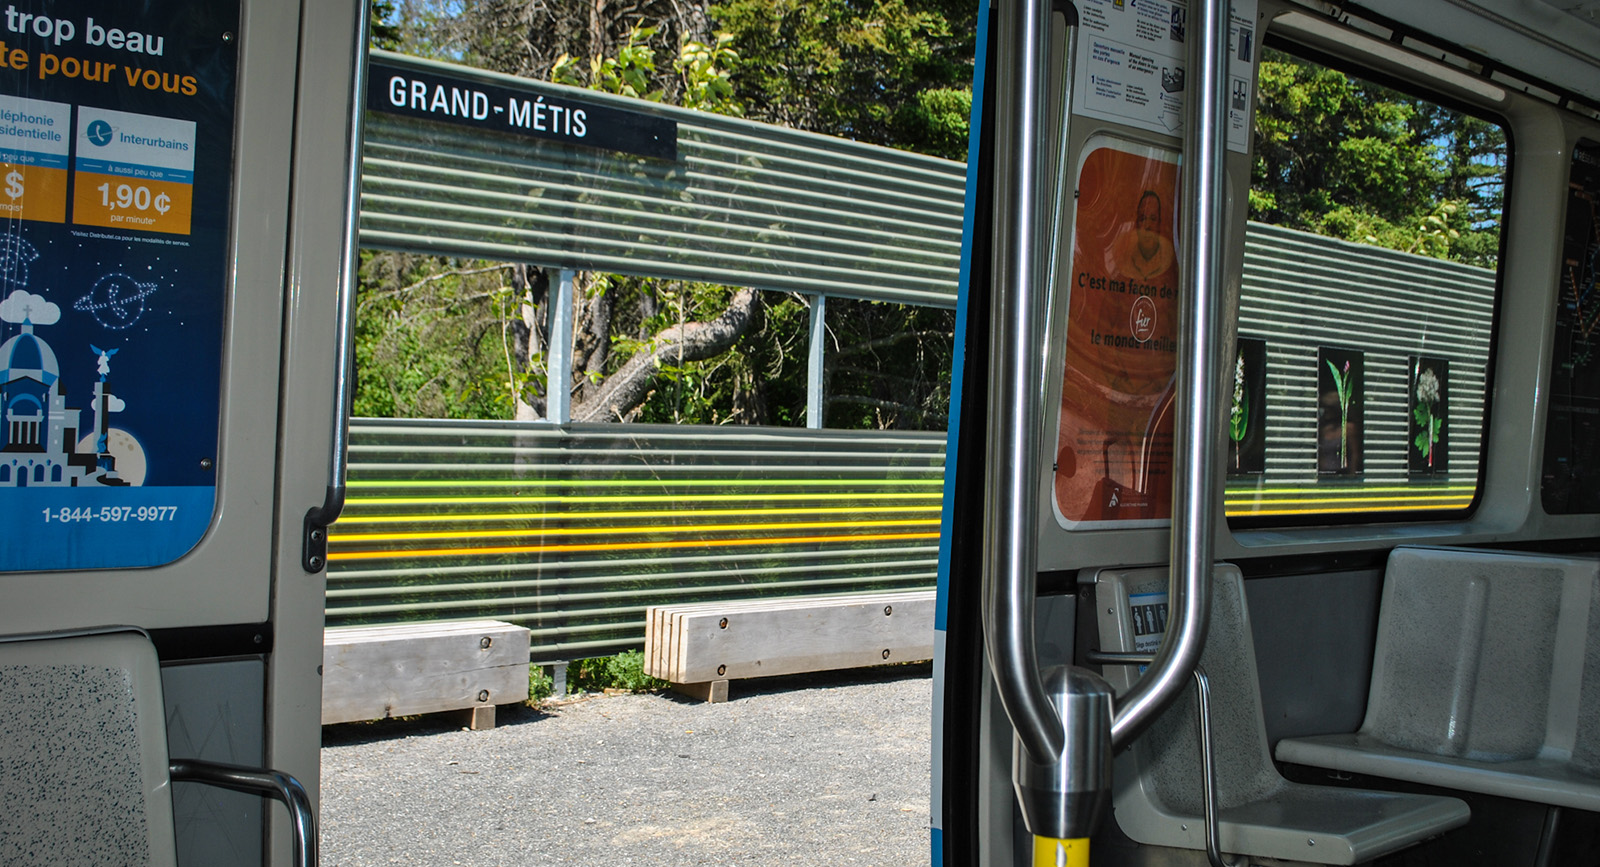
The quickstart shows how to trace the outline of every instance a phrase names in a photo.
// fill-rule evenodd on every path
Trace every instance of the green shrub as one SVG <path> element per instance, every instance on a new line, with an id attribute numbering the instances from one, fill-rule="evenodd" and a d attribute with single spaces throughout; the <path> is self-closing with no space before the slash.
<path id="1" fill-rule="evenodd" d="M 529 668 L 529 697 L 527 703 L 530 707 L 535 707 L 541 702 L 552 695 L 554 686 L 553 678 L 545 672 L 543 665 L 531 664 Z"/>
<path id="2" fill-rule="evenodd" d="M 641 692 L 663 689 L 669 684 L 665 681 L 650 676 L 644 673 L 642 651 L 630 650 L 611 657 L 580 659 L 569 664 L 568 673 L 569 692 L 601 691 L 607 688 Z"/>

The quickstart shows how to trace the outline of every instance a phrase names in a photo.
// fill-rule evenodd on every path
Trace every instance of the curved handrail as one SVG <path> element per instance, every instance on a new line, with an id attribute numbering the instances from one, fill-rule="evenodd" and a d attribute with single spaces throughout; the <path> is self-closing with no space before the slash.
<path id="1" fill-rule="evenodd" d="M 1215 763 L 1211 724 L 1209 679 L 1202 665 L 1196 663 L 1192 672 L 1196 688 L 1197 712 L 1197 732 L 1201 758 L 1203 815 L 1207 858 L 1211 867 L 1244 867 L 1248 862 L 1247 858 L 1236 861 L 1221 851 Z M 1102 665 L 1149 665 L 1154 659 L 1153 655 L 1139 652 L 1105 652 L 1095 650 L 1087 654 L 1087 663 Z"/>
<path id="2" fill-rule="evenodd" d="M 1226 70 L 1229 23 L 1226 0 L 1198 0 L 1191 5 L 1192 68 L 1198 68 L 1197 88 L 1186 96 L 1185 164 L 1200 171 L 1191 171 L 1193 193 L 1185 199 L 1184 224 L 1192 234 L 1182 251 L 1182 272 L 1190 288 L 1184 293 L 1177 372 L 1178 395 L 1174 428 L 1174 491 L 1171 520 L 1169 628 L 1150 668 L 1118 702 L 1112 725 L 1112 747 L 1118 751 L 1129 743 L 1177 696 L 1201 657 L 1208 623 L 1214 530 L 1213 487 L 1218 470 L 1218 383 L 1215 347 L 1222 337 L 1223 165 L 1226 149 Z"/>
<path id="3" fill-rule="evenodd" d="M 335 361 L 334 432 L 329 465 L 329 479 L 323 503 L 309 509 L 303 520 L 302 567 L 308 573 L 320 572 L 326 565 L 327 528 L 339 517 L 345 503 L 349 414 L 354 386 L 352 361 L 354 357 L 354 315 L 358 265 L 359 223 L 365 95 L 367 83 L 371 10 L 366 1 L 357 4 L 356 46 L 352 77 L 346 176 L 346 211 L 341 233 L 341 264 L 336 311 L 337 344 Z"/>
<path id="4" fill-rule="evenodd" d="M 1033 614 L 1036 588 L 1037 448 L 1040 409 L 1032 396 L 1040 377 L 1041 314 L 1034 289 L 1049 268 L 1041 265 L 1035 240 L 1049 220 L 1042 210 L 1044 78 L 1049 44 L 1047 6 L 1037 0 L 1022 0 L 1002 7 L 997 44 L 1016 47 L 998 64 L 996 120 L 996 223 L 991 332 L 990 406 L 985 514 L 984 605 L 985 643 L 1000 699 L 1024 748 L 1039 762 L 1055 761 L 1065 743 L 1060 721 L 1046 697 L 1035 651 Z M 1212 348 L 1220 334 L 1224 135 L 1226 53 L 1229 21 L 1221 0 L 1201 0 L 1194 5 L 1192 66 L 1200 71 L 1186 105 L 1185 151 L 1188 165 L 1202 167 L 1185 202 L 1185 224 L 1193 235 L 1182 251 L 1182 268 L 1190 290 L 1183 294 L 1181 343 L 1177 367 L 1178 402 L 1174 437 L 1170 604 L 1173 624 L 1150 669 L 1118 703 L 1112 726 L 1112 749 L 1123 748 L 1171 702 L 1198 662 L 1208 622 L 1213 533 L 1212 486 L 1218 467 L 1213 422 L 1218 391 Z"/>
<path id="5" fill-rule="evenodd" d="M 986 650 L 1000 698 L 1024 748 L 1040 764 L 1054 763 L 1066 743 L 1060 719 L 1045 690 L 1035 648 L 1034 603 L 1037 566 L 1037 474 L 1041 405 L 1038 384 L 1042 376 L 1042 319 L 1039 288 L 1048 272 L 1037 241 L 1049 227 L 1048 198 L 1043 193 L 1049 126 L 1045 120 L 1051 0 L 1017 0 L 1001 7 L 996 44 L 1014 49 L 997 53 L 995 130 L 996 176 L 992 314 L 984 528 L 983 595 Z"/>
<path id="6" fill-rule="evenodd" d="M 296 778 L 284 772 L 190 759 L 176 759 L 169 762 L 169 778 L 178 782 L 194 782 L 272 797 L 285 804 L 291 817 L 292 859 L 295 867 L 315 867 L 318 863 L 318 841 L 315 811 L 306 790 Z"/>

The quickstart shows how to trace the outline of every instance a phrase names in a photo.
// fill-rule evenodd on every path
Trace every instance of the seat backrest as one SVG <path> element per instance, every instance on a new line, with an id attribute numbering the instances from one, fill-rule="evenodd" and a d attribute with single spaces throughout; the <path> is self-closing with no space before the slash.
<path id="1" fill-rule="evenodd" d="M 114 867 L 175 865 L 165 721 L 156 653 L 147 636 L 139 631 L 119 629 L 58 636 L 0 637 L 0 804 L 0 865 L 59 864 Z"/>
<path id="2" fill-rule="evenodd" d="M 1386 567 L 1368 706 L 1361 732 L 1384 744 L 1411 751 L 1490 762 L 1537 757 L 1552 735 L 1552 685 L 1563 678 L 1556 668 L 1579 660 L 1588 605 L 1563 619 L 1563 597 L 1569 590 L 1568 576 L 1576 570 L 1592 576 L 1595 562 L 1535 554 L 1434 548 L 1396 548 Z M 1571 694 L 1564 700 L 1575 700 L 1577 671 L 1572 672 Z M 1570 748 L 1572 721 L 1567 721 L 1564 739 Z"/>
<path id="3" fill-rule="evenodd" d="M 1218 806 L 1225 808 L 1266 798 L 1284 784 L 1271 759 L 1265 728 L 1247 607 L 1244 600 L 1242 576 L 1232 564 L 1215 566 L 1208 636 L 1201 662 L 1211 681 L 1212 737 L 1217 754 L 1229 757 L 1217 766 Z M 1139 779 L 1147 781 L 1146 792 L 1171 812 L 1199 816 L 1203 808 L 1203 781 L 1199 770 L 1195 694 L 1192 682 L 1132 747 L 1130 756 Z M 1128 571 L 1104 570 L 1096 578 L 1101 650 L 1113 651 L 1153 650 L 1164 630 L 1168 571 L 1164 568 Z M 1106 667 L 1106 678 L 1120 694 L 1132 686 L 1137 672 L 1129 666 Z"/>
<path id="4" fill-rule="evenodd" d="M 1586 774 L 1600 778 L 1600 573 L 1588 580 L 1590 595 L 1587 609 L 1584 652 L 1582 657 L 1583 667 L 1578 698 L 1578 707 L 1571 758 L 1571 765 Z"/>

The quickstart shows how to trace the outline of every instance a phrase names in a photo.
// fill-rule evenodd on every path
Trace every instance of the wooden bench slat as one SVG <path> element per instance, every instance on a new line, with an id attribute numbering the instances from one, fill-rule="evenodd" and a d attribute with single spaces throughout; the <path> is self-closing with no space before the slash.
<path id="1" fill-rule="evenodd" d="M 932 590 L 907 593 L 879 593 L 850 596 L 756 600 L 652 607 L 648 614 L 646 661 L 649 674 L 677 684 L 701 684 L 720 680 L 790 674 L 932 659 L 935 594 Z"/>
<path id="2" fill-rule="evenodd" d="M 332 629 L 325 633 L 323 676 L 322 723 L 329 724 L 515 703 L 527 700 L 530 635 L 526 628 L 496 620 Z"/>

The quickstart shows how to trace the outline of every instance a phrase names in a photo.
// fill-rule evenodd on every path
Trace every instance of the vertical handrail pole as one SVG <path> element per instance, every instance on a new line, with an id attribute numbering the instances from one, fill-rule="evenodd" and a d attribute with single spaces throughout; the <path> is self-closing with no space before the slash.
<path id="1" fill-rule="evenodd" d="M 1042 377 L 1042 283 L 1048 273 L 1039 241 L 1050 228 L 1044 159 L 1049 154 L 1045 80 L 1048 72 L 1050 0 L 1010 0 L 999 5 L 996 98 L 996 172 L 993 282 L 984 529 L 983 592 L 986 651 L 1000 698 L 1023 746 L 1038 763 L 1051 763 L 1060 756 L 1065 740 L 1059 715 L 1047 695 L 1036 655 L 1034 621 L 1037 559 L 1038 441 L 1042 411 L 1038 383 Z"/>
<path id="2" fill-rule="evenodd" d="M 319 573 L 326 565 L 327 529 L 339 516 L 345 503 L 349 417 L 353 391 L 354 326 L 359 260 L 360 191 L 362 170 L 365 93 L 367 83 L 371 10 L 368 1 L 364 0 L 358 6 L 348 128 L 346 174 L 346 212 L 342 228 L 340 270 L 337 289 L 334 415 L 334 432 L 329 463 L 329 477 L 323 504 L 309 509 L 303 521 L 302 566 L 307 573 Z"/>
<path id="3" fill-rule="evenodd" d="M 1190 234 L 1182 249 L 1182 272 L 1187 289 L 1183 294 L 1178 360 L 1173 467 L 1174 486 L 1171 522 L 1170 627 L 1150 669 L 1118 703 L 1112 726 L 1112 748 L 1121 749 L 1142 731 L 1181 689 L 1201 657 L 1208 623 L 1215 520 L 1213 486 L 1219 470 L 1217 446 L 1219 391 L 1216 363 L 1223 334 L 1221 277 L 1225 230 L 1223 216 L 1227 56 L 1229 17 L 1227 0 L 1196 0 L 1192 4 L 1190 68 L 1199 70 L 1194 91 L 1186 95 L 1184 163 L 1189 192 L 1185 196 L 1183 230 Z"/>

